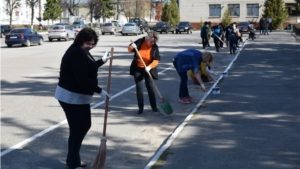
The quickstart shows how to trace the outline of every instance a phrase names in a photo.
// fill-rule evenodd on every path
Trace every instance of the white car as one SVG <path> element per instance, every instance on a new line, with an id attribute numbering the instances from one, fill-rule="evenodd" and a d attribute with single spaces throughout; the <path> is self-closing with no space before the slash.
<path id="1" fill-rule="evenodd" d="M 70 39 L 75 39 L 76 35 L 75 37 L 75 31 L 72 29 L 71 29 L 69 25 L 54 25 L 48 32 L 48 38 L 51 43 L 53 39 L 57 39 L 59 42 L 62 38 L 63 39 L 66 41 L 68 41 Z"/>

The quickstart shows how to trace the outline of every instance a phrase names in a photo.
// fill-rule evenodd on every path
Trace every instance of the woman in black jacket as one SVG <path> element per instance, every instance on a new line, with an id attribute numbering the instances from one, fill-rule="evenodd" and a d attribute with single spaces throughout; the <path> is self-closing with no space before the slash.
<path id="1" fill-rule="evenodd" d="M 81 162 L 80 155 L 79 154 L 82 142 L 84 138 L 91 126 L 91 113 L 90 104 L 94 93 L 99 93 L 104 99 L 111 96 L 106 91 L 98 86 L 97 72 L 99 67 L 106 63 L 109 57 L 108 52 L 99 60 L 95 60 L 89 52 L 93 47 L 97 45 L 98 37 L 95 31 L 89 28 L 84 28 L 78 34 L 74 42 L 67 50 L 62 58 L 60 69 L 60 76 L 55 95 L 55 97 L 59 102 L 65 113 L 69 126 L 68 152 L 66 162 L 70 169 L 77 169 L 87 165 Z"/>

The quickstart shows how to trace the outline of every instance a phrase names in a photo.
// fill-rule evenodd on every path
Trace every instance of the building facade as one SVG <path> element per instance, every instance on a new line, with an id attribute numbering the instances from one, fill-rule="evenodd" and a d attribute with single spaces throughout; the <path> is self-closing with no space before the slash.
<path id="1" fill-rule="evenodd" d="M 199 28 L 200 22 L 209 21 L 215 24 L 220 23 L 226 9 L 230 9 L 231 16 L 234 22 L 243 22 L 248 21 L 254 23 L 258 23 L 262 15 L 264 7 L 265 0 L 207 0 L 179 0 L 180 20 L 183 21 L 189 21 L 193 24 L 193 28 Z M 294 7 L 293 9 L 294 0 L 284 0 L 287 8 L 289 12 L 289 17 L 285 23 L 285 24 L 293 24 L 299 22 L 299 17 L 297 21 L 296 15 L 293 15 Z"/>

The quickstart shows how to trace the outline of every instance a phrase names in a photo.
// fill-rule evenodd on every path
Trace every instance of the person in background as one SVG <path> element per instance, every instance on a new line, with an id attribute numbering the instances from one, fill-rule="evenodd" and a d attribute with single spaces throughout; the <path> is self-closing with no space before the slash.
<path id="1" fill-rule="evenodd" d="M 132 62 L 130 68 L 130 75 L 132 75 L 136 84 L 136 93 L 138 105 L 138 114 L 142 114 L 144 110 L 143 86 L 143 79 L 145 79 L 145 82 L 148 93 L 150 104 L 154 112 L 158 112 L 159 111 L 157 107 L 155 94 L 153 88 L 153 84 L 147 72 L 148 72 L 152 75 L 153 79 L 158 79 L 158 73 L 156 67 L 159 63 L 160 59 L 159 49 L 156 43 L 159 39 L 159 38 L 158 34 L 154 31 L 152 30 L 147 33 L 148 35 L 145 37 L 139 39 L 132 43 L 128 46 L 128 52 L 134 52 L 134 54 Z M 136 48 L 139 52 L 146 65 L 146 68 L 144 65 L 142 61 L 139 57 L 135 50 Z"/>
<path id="2" fill-rule="evenodd" d="M 226 43 L 227 49 L 229 46 L 229 37 L 232 32 L 233 32 L 233 23 L 231 24 L 230 25 L 226 27 L 225 31 Z"/>
<path id="3" fill-rule="evenodd" d="M 269 29 L 269 30 L 271 33 L 273 28 L 272 27 L 272 18 L 270 17 L 268 17 Z"/>
<path id="4" fill-rule="evenodd" d="M 94 93 L 100 94 L 105 99 L 106 97 L 110 98 L 110 95 L 103 89 L 98 86 L 98 81 L 97 76 L 99 67 L 106 63 L 109 58 L 108 52 L 106 52 L 102 58 L 96 61 L 89 52 L 89 51 L 97 45 L 98 37 L 95 31 L 89 28 L 84 28 L 79 33 L 71 46 L 67 50 L 63 56 L 61 61 L 59 81 L 56 89 L 55 96 L 65 113 L 69 126 L 68 152 L 66 160 L 66 165 L 68 165 L 70 169 L 79 169 L 87 165 L 81 161 L 80 152 L 81 145 L 84 138 L 91 126 L 91 111 L 90 104 L 92 101 L 92 97 Z"/>
<path id="5" fill-rule="evenodd" d="M 237 42 L 236 33 L 232 32 L 231 33 L 228 38 L 229 40 L 229 46 L 230 54 L 235 54 L 237 45 Z"/>
<path id="6" fill-rule="evenodd" d="M 207 29 L 208 27 L 207 32 L 207 47 L 211 47 L 209 41 L 212 33 L 211 28 L 211 22 L 209 22 L 211 21 L 207 22 Z"/>
<path id="7" fill-rule="evenodd" d="M 201 29 L 200 35 L 202 39 L 202 43 L 203 49 L 205 49 L 207 45 L 208 42 L 207 35 L 208 30 L 207 23 L 205 20 L 204 24 Z"/>
<path id="8" fill-rule="evenodd" d="M 199 66 L 199 72 L 201 76 L 202 81 L 205 82 L 209 82 L 210 80 L 211 79 L 215 81 L 214 76 L 213 78 L 214 73 L 211 69 L 212 63 L 213 65 L 214 58 L 212 54 L 208 52 L 204 52 L 202 56 L 202 60 L 200 65 Z M 199 81 L 197 79 L 194 75 L 193 71 L 191 70 L 188 71 L 188 75 L 194 82 L 194 84 L 199 85 L 200 85 Z"/>
<path id="9" fill-rule="evenodd" d="M 202 53 L 199 51 L 195 49 L 188 49 L 183 51 L 176 54 L 173 59 L 173 64 L 176 70 L 180 77 L 181 81 L 180 80 L 179 95 L 179 102 L 185 103 L 189 103 L 191 102 L 189 101 L 194 99 L 189 93 L 187 85 L 188 79 L 187 71 L 192 70 L 194 74 L 201 86 L 201 89 L 204 93 L 206 90 L 205 85 L 201 79 L 199 71 L 199 66 L 202 60 Z"/>
<path id="10" fill-rule="evenodd" d="M 269 26 L 268 20 L 266 17 L 264 20 L 264 35 L 266 35 L 267 34 L 268 36 L 268 24 Z"/>
<path id="11" fill-rule="evenodd" d="M 213 27 L 213 38 L 215 46 L 216 52 L 219 52 L 220 46 L 220 39 L 222 38 L 220 38 L 223 33 L 221 29 L 221 25 L 220 24 Z"/>
<path id="12" fill-rule="evenodd" d="M 260 34 L 261 36 L 264 32 L 264 28 L 265 30 L 264 26 L 264 22 L 265 22 L 263 17 L 262 16 L 259 22 L 260 26 Z"/>
<path id="13" fill-rule="evenodd" d="M 222 23 L 218 24 L 220 25 L 221 33 L 222 31 L 220 38 L 221 38 L 220 43 L 220 48 L 223 49 L 224 43 L 223 44 L 225 37 L 224 39 L 225 33 L 225 28 L 223 24 Z"/>

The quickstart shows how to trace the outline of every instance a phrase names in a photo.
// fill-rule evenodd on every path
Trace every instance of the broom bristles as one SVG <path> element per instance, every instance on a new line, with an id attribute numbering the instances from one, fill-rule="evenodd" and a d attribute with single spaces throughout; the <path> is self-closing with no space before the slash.
<path id="1" fill-rule="evenodd" d="M 100 148 L 99 149 L 95 159 L 93 163 L 92 162 L 92 167 L 95 169 L 104 169 L 106 157 L 106 137 L 102 137 L 101 140 Z"/>

